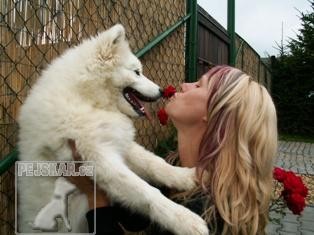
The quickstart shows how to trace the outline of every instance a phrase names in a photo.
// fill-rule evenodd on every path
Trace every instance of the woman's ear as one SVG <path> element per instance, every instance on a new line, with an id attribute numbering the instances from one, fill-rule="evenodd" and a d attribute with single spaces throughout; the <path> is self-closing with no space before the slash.
<path id="1" fill-rule="evenodd" d="M 207 122 L 208 120 L 207 116 L 203 116 L 202 119 L 202 121 Z"/>

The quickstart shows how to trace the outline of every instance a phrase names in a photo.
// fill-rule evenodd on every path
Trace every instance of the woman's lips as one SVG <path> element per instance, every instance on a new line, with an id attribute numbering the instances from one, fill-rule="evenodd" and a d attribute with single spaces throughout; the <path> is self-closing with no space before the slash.
<path id="1" fill-rule="evenodd" d="M 177 91 L 171 98 L 170 96 L 169 102 L 173 101 L 176 97 L 177 95 Z"/>

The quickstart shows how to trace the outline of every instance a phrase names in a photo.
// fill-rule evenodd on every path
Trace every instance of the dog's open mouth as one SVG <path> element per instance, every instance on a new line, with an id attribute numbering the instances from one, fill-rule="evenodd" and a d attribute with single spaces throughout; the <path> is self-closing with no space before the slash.
<path id="1" fill-rule="evenodd" d="M 145 109 L 143 101 L 144 102 L 152 102 L 156 101 L 159 97 L 154 98 L 145 96 L 140 93 L 134 89 L 130 87 L 127 87 L 123 89 L 123 96 L 132 107 L 139 115 L 140 116 L 146 116 L 149 120 L 150 118 L 150 116 L 148 111 L 146 110 Z"/>

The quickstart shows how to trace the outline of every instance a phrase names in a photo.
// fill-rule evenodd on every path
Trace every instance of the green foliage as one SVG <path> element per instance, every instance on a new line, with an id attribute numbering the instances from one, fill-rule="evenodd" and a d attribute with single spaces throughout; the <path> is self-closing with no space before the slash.
<path id="1" fill-rule="evenodd" d="M 279 132 L 286 134 L 293 134 L 309 136 L 314 136 L 314 94 L 310 95 L 314 92 L 314 1 L 310 0 L 311 12 L 301 13 L 300 19 L 302 22 L 302 26 L 296 39 L 290 39 L 287 46 L 288 51 L 283 47 L 280 48 L 280 52 L 278 58 L 271 57 L 273 77 L 272 82 L 272 94 L 277 109 Z"/>
<path id="2" fill-rule="evenodd" d="M 279 135 L 279 140 L 285 141 L 298 142 L 314 143 L 314 136 L 295 135 L 287 134 L 281 134 L 283 135 Z"/>

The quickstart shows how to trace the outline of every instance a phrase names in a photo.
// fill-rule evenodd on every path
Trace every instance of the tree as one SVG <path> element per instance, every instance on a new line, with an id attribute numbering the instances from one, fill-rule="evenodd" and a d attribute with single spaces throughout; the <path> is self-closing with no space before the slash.
<path id="1" fill-rule="evenodd" d="M 273 79 L 272 80 L 272 94 L 276 105 L 278 116 L 279 129 L 280 133 L 298 134 L 310 136 L 314 136 L 314 95 L 312 94 L 314 91 L 314 0 L 309 1 L 311 5 L 311 11 L 304 13 L 300 12 L 300 18 L 302 24 L 296 39 L 289 39 L 287 47 L 289 51 L 280 51 L 279 56 L 271 58 L 272 64 Z"/>

